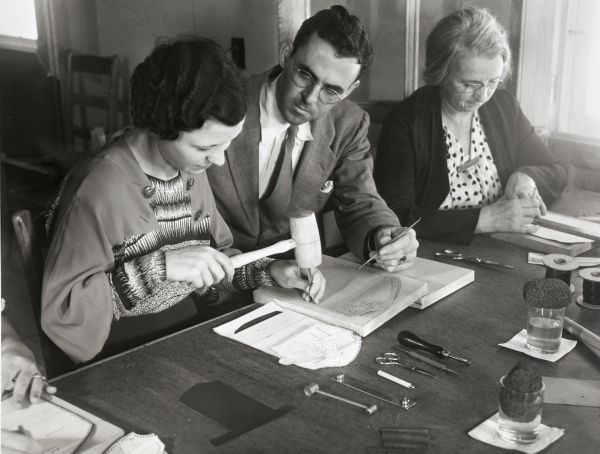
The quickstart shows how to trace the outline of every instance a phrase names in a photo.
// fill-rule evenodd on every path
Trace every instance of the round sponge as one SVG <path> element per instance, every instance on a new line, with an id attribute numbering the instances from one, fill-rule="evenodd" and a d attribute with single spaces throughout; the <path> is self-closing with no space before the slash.
<path id="1" fill-rule="evenodd" d="M 529 305 L 541 308 L 560 308 L 568 306 L 571 301 L 571 294 L 569 286 L 562 280 L 554 278 L 543 278 L 541 279 L 536 279 L 526 282 L 523 288 L 523 296 L 525 300 Z"/>
<path id="2" fill-rule="evenodd" d="M 519 422 L 526 422 L 534 420 L 539 415 L 543 400 L 541 394 L 530 394 L 541 390 L 543 386 L 540 370 L 534 363 L 522 361 L 515 365 L 503 381 L 504 387 L 501 388 L 500 395 L 500 406 L 503 413 L 510 418 Z"/>

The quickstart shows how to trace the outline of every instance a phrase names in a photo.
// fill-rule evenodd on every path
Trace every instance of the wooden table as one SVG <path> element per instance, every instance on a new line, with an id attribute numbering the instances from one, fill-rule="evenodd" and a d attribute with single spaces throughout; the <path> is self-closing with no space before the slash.
<path id="1" fill-rule="evenodd" d="M 422 311 L 409 308 L 365 338 L 358 358 L 346 368 L 313 371 L 278 364 L 276 358 L 215 334 L 212 328 L 244 313 L 248 308 L 206 323 L 55 380 L 59 396 L 129 431 L 158 434 L 170 454 L 223 452 L 229 453 L 361 453 L 379 444 L 378 429 L 382 427 L 428 427 L 434 433 L 430 453 L 500 453 L 505 451 L 469 438 L 467 432 L 498 410 L 498 379 L 526 355 L 497 346 L 526 326 L 526 305 L 521 297 L 524 281 L 544 276 L 544 267 L 527 264 L 527 251 L 519 247 L 481 235 L 469 246 L 461 247 L 461 251 L 515 265 L 516 271 L 472 265 L 476 275 L 475 282 Z M 197 382 L 220 380 L 272 408 L 293 404 L 297 409 L 218 448 L 208 441 L 226 431 L 179 401 L 180 395 Z M 416 386 L 416 390 L 407 390 L 380 378 L 372 377 L 362 365 L 374 365 L 374 357 L 392 348 L 397 332 L 406 328 L 473 361 L 471 366 L 449 363 L 463 373 L 457 377 L 442 374 L 437 380 L 410 374 L 399 368 L 391 371 L 410 379 Z M 548 454 L 570 452 L 579 454 L 600 452 L 600 408 L 544 404 L 543 424 L 567 429 L 565 435 L 543 452 Z M 314 382 L 329 390 L 362 402 L 374 400 L 332 382 L 329 378 L 342 371 L 385 393 L 410 396 L 419 403 L 408 411 L 381 402 L 377 413 L 368 417 L 357 408 L 320 396 L 305 397 L 303 387 Z M 600 380 L 600 360 L 580 342 L 574 350 L 556 363 L 536 360 L 544 376 Z M 574 303 L 566 310 L 569 316 L 594 332 L 600 333 L 600 311 L 585 309 Z M 447 243 L 421 242 L 419 256 L 432 259 L 434 250 L 457 246 Z M 581 283 L 578 278 L 575 283 L 580 294 Z"/>

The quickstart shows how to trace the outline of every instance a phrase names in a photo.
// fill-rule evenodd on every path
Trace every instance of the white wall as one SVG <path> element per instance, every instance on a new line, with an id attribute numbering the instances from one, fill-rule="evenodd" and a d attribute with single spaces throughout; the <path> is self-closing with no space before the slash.
<path id="1" fill-rule="evenodd" d="M 210 38 L 222 45 L 225 49 L 229 49 L 232 37 L 244 37 L 246 54 L 246 72 L 251 73 L 259 72 L 276 63 L 277 59 L 277 31 L 276 0 L 178 0 L 160 1 L 138 0 L 96 0 L 99 43 L 99 54 L 116 54 L 128 60 L 131 70 L 151 51 L 157 38 L 181 34 L 192 33 Z"/>
<path id="2" fill-rule="evenodd" d="M 252 74 L 264 71 L 277 63 L 277 0 L 168 0 L 164 1 L 146 0 L 53 0 L 52 5 L 62 71 L 64 75 L 66 51 L 71 50 L 101 56 L 116 55 L 120 58 L 120 87 L 121 111 L 126 114 L 128 107 L 128 80 L 134 69 L 152 50 L 157 38 L 170 37 L 182 34 L 195 34 L 213 39 L 227 50 L 231 47 L 231 37 L 244 38 L 246 68 L 245 73 Z M 125 124 L 127 119 L 119 122 Z"/>

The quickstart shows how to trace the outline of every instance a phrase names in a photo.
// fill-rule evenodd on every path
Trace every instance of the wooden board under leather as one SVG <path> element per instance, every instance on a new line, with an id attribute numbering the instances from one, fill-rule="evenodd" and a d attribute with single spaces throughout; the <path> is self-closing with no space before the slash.
<path id="1" fill-rule="evenodd" d="M 547 253 L 558 253 L 570 256 L 577 256 L 598 246 L 597 242 L 573 243 L 572 244 L 562 243 L 544 238 L 540 238 L 529 234 L 515 233 L 499 233 L 490 234 L 491 237 L 499 240 L 509 242 L 523 247 L 529 250 Z"/>
<path id="2" fill-rule="evenodd" d="M 394 273 L 394 275 L 408 277 L 426 282 L 428 287 L 427 293 L 410 306 L 419 309 L 423 309 L 453 293 L 463 287 L 474 281 L 475 277 L 475 271 L 465 267 L 447 263 L 440 261 L 429 260 L 421 257 L 416 257 L 411 267 L 401 271 Z M 340 258 L 355 263 L 360 263 L 354 254 L 349 252 L 339 257 Z M 386 273 L 382 270 L 377 272 L 382 273 Z"/>
<path id="3" fill-rule="evenodd" d="M 388 278 L 397 279 L 398 289 L 394 301 L 385 309 L 366 313 L 361 315 L 348 315 L 324 307 L 325 301 L 321 301 L 321 305 L 304 301 L 297 290 L 274 287 L 262 287 L 254 291 L 253 295 L 256 302 L 264 304 L 274 300 L 278 305 L 330 324 L 347 328 L 362 336 L 366 336 L 427 293 L 427 284 L 419 280 L 390 274 Z M 327 269 L 333 266 L 337 273 L 341 270 L 347 270 L 346 279 L 351 282 L 353 273 L 362 277 L 365 273 L 373 276 L 374 283 L 381 278 L 381 273 L 374 269 L 366 267 L 359 271 L 356 264 L 345 260 L 323 255 L 323 264 L 320 268 L 323 272 L 330 288 L 340 287 L 345 282 L 333 281 L 341 278 L 339 273 L 328 276 Z M 329 296 L 326 291 L 324 300 Z"/>

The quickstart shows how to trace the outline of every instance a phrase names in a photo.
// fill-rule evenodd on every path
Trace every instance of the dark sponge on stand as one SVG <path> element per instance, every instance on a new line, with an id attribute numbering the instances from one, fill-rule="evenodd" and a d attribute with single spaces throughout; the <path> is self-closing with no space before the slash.
<path id="1" fill-rule="evenodd" d="M 539 407 L 542 405 L 543 401 L 539 396 L 527 394 L 541 390 L 543 386 L 540 370 L 537 365 L 531 362 L 521 361 L 515 365 L 503 380 L 503 387 L 500 392 L 500 406 L 505 415 L 517 421 L 526 422 L 533 420 L 539 413 Z"/>
<path id="2" fill-rule="evenodd" d="M 544 278 L 540 279 L 536 279 L 526 282 L 523 288 L 523 296 L 525 300 L 530 306 L 534 306 L 540 308 L 561 308 L 569 305 L 571 301 L 571 293 L 569 285 L 560 279 L 552 278 Z"/>
<path id="3" fill-rule="evenodd" d="M 537 365 L 530 361 L 521 361 L 515 365 L 507 375 L 504 380 L 504 386 L 514 391 L 523 393 L 539 391 L 542 386 L 542 380 L 540 371 Z"/>

